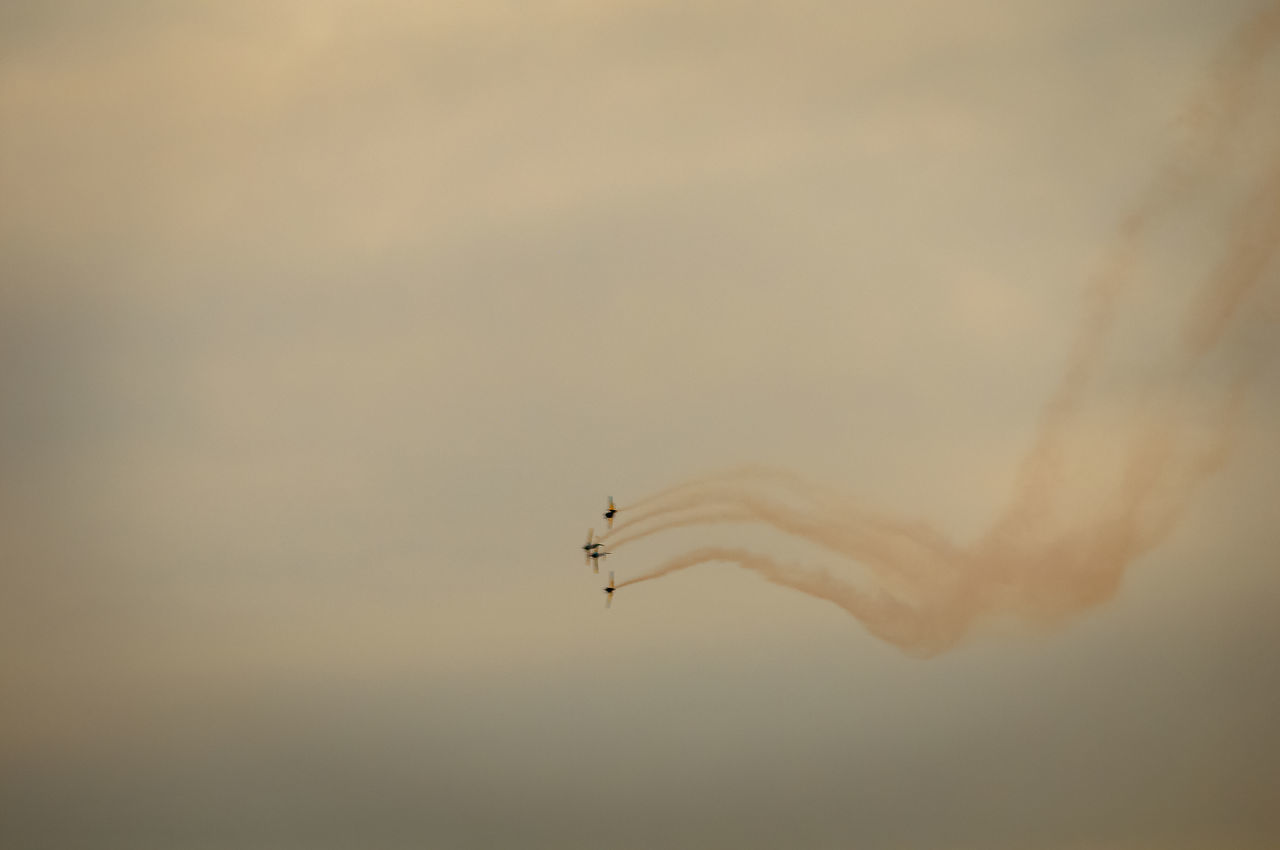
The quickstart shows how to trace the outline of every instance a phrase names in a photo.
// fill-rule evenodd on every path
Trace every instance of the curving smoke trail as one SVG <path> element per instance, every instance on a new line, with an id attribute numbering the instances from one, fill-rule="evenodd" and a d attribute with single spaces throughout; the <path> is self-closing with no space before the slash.
<path id="1" fill-rule="evenodd" d="M 749 466 L 680 483 L 631 505 L 629 515 L 604 538 L 613 549 L 674 528 L 721 523 L 757 522 L 819 545 L 863 568 L 858 581 L 734 548 L 703 547 L 672 559 L 649 573 L 620 583 L 621 588 L 710 562 L 731 562 L 774 583 L 832 602 L 856 617 L 871 633 L 916 655 L 929 656 L 953 647 L 985 619 L 1009 614 L 1027 623 L 1053 625 L 1114 596 L 1128 565 L 1168 536 L 1186 510 L 1199 484 L 1225 461 L 1234 443 L 1255 369 L 1240 371 L 1219 403 L 1203 412 L 1192 398 L 1198 367 L 1221 346 L 1248 296 L 1277 282 L 1272 265 L 1280 246 L 1280 145 L 1260 170 L 1251 193 L 1227 219 L 1222 260 L 1205 274 L 1182 318 L 1180 337 L 1165 366 L 1168 380 L 1143 392 L 1135 413 L 1122 423 L 1127 431 L 1110 486 L 1090 491 L 1087 505 L 1068 505 L 1064 493 L 1089 392 L 1097 380 L 1124 293 L 1134 284 L 1144 260 L 1144 244 L 1161 218 L 1186 206 L 1200 188 L 1226 167 L 1231 142 L 1264 95 L 1263 66 L 1280 42 L 1280 2 L 1242 26 L 1218 58 L 1205 91 L 1192 111 L 1192 134 L 1184 151 L 1162 170 L 1121 225 L 1086 293 L 1085 309 L 1064 372 L 1041 415 L 1032 444 L 1019 465 L 1010 498 L 985 533 L 967 546 L 959 545 L 925 522 L 882 515 L 838 492 L 782 470 Z"/>

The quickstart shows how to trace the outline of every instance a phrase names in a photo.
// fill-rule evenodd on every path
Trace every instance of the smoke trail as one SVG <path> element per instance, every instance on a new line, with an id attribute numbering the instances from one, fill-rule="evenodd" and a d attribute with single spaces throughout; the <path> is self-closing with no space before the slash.
<path id="1" fill-rule="evenodd" d="M 1237 216 L 1233 228 L 1237 235 L 1227 254 L 1224 264 L 1201 294 L 1198 307 L 1190 313 L 1184 336 L 1184 344 L 1194 357 L 1205 354 L 1218 342 L 1240 303 L 1261 281 L 1267 267 L 1280 248 L 1280 167 L 1276 167 Z"/>
<path id="2" fill-rule="evenodd" d="M 698 512 L 668 521 L 661 525 L 657 525 L 621 536 L 608 544 L 617 548 L 666 530 L 690 526 L 723 523 L 748 522 L 755 518 L 753 514 L 740 510 L 727 509 L 725 510 Z"/>
<path id="3" fill-rule="evenodd" d="M 740 467 L 711 474 L 686 481 L 644 497 L 628 505 L 625 509 L 629 515 L 626 519 L 618 522 L 600 541 L 605 542 L 631 528 L 655 517 L 663 516 L 695 506 L 702 500 L 696 493 L 700 488 L 711 486 L 721 486 L 729 482 L 749 482 L 757 480 L 772 481 L 792 488 L 802 496 L 814 496 L 813 486 L 789 471 L 754 465 L 745 465 Z M 642 510 L 647 504 L 656 506 Z"/>
<path id="4" fill-rule="evenodd" d="M 1099 374 L 1124 293 L 1138 281 L 1146 243 L 1158 222 L 1196 197 L 1195 190 L 1226 167 L 1231 142 L 1259 98 L 1261 66 L 1280 40 L 1280 4 L 1274 5 L 1241 29 L 1222 53 L 1196 110 L 1197 125 L 1182 155 L 1161 171 L 1122 222 L 1086 292 L 1085 308 L 1062 375 L 1043 410 L 1031 445 L 1020 463 L 1010 498 L 985 533 L 968 546 L 959 546 L 926 523 L 876 514 L 837 492 L 781 470 L 747 467 L 682 483 L 635 503 L 640 509 L 613 530 L 612 549 L 673 528 L 750 520 L 817 544 L 864 568 L 872 591 L 822 570 L 784 564 L 742 549 L 700 548 L 618 586 L 624 587 L 713 561 L 733 563 L 770 581 L 834 603 L 858 618 L 871 633 L 913 654 L 927 656 L 955 646 L 982 620 L 1009 613 L 1028 623 L 1054 625 L 1115 595 L 1128 565 L 1167 537 L 1187 508 L 1198 485 L 1225 461 L 1235 440 L 1253 374 L 1242 372 L 1198 431 L 1187 411 L 1195 410 L 1192 379 L 1199 365 L 1220 346 L 1247 296 L 1270 281 L 1266 273 L 1280 246 L 1280 167 L 1269 162 L 1261 181 L 1232 217 L 1222 261 L 1204 277 L 1184 315 L 1180 340 L 1167 368 L 1167 382 L 1144 391 L 1137 413 L 1122 422 L 1129 438 L 1112 468 L 1114 486 L 1093 490 L 1087 504 L 1066 509 L 1066 471 L 1087 395 Z"/>
<path id="5" fill-rule="evenodd" d="M 709 476 L 705 479 L 701 478 L 682 482 L 660 491 L 648 495 L 619 509 L 632 513 L 650 504 L 660 501 L 703 483 L 704 480 L 714 479 L 719 476 Z M 619 530 L 615 527 L 614 531 Z"/>
<path id="6" fill-rule="evenodd" d="M 916 655 L 929 656 L 952 644 L 958 635 L 949 634 L 943 623 L 924 621 L 903 616 L 907 609 L 895 598 L 885 593 L 874 595 L 865 593 L 823 570 L 782 564 L 771 558 L 742 549 L 705 547 L 672 559 L 648 574 L 618 583 L 618 589 L 665 576 L 675 572 L 712 562 L 727 562 L 756 573 L 767 581 L 831 602 L 859 619 L 873 634 Z"/>

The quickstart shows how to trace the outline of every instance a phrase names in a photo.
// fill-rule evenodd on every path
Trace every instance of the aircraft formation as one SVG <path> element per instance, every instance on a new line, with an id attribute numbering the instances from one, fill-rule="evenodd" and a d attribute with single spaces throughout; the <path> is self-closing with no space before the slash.
<path id="1" fill-rule="evenodd" d="M 582 547 L 584 554 L 584 562 L 592 567 L 594 573 L 599 574 L 599 560 L 613 553 L 605 550 L 604 544 L 594 538 L 594 528 L 588 530 L 586 541 Z M 606 510 L 602 515 L 607 521 L 609 529 L 612 530 L 613 520 L 620 509 L 614 504 L 613 498 L 609 496 Z M 610 607 L 616 589 L 613 571 L 609 571 L 609 584 L 602 589 L 606 595 L 606 608 Z"/>

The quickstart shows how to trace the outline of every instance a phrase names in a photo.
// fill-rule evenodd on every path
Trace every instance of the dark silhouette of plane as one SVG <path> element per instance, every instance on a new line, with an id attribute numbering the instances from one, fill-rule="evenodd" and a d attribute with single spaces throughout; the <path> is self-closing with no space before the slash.
<path id="1" fill-rule="evenodd" d="M 611 554 L 610 552 L 602 551 L 592 551 L 586 556 L 591 559 L 591 561 L 593 568 L 593 572 L 599 573 L 598 564 L 599 559 Z"/>
<path id="2" fill-rule="evenodd" d="M 590 553 L 594 550 L 602 547 L 604 545 L 599 542 L 593 542 L 593 529 L 589 529 L 588 535 L 585 543 L 582 547 L 585 553 Z"/>
<path id="3" fill-rule="evenodd" d="M 609 585 L 602 589 L 606 595 L 606 609 L 610 608 L 613 595 L 616 590 L 613 570 L 609 574 L 610 578 Z"/>

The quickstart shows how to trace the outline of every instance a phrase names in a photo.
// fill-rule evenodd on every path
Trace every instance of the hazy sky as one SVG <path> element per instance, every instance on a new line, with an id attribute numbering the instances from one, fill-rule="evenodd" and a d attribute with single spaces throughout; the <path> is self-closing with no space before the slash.
<path id="1" fill-rule="evenodd" d="M 884 848 L 888 850 L 1252 850 L 1280 845 L 1280 497 L 1278 195 L 1250 195 L 1280 163 L 1280 50 L 1263 51 L 1237 102 L 1222 95 L 1240 56 L 1221 52 L 1243 23 L 1277 5 L 1256 0 L 657 2 L 198 2 L 7 0 L 0 8 L 0 844 L 30 848 Z M 923 661 L 878 638 L 838 607 L 715 563 L 621 590 L 610 611 L 578 548 L 611 493 L 622 505 L 691 477 L 748 463 L 788 468 L 888 514 L 922 519 L 962 544 L 982 534 L 1002 508 L 1071 351 L 1095 281 L 1128 215 L 1156 208 L 1072 456 L 1073 511 L 1110 498 L 1105 481 L 1139 411 L 1166 386 L 1186 303 L 1237 248 L 1261 259 L 1220 343 L 1161 415 L 1205 429 L 1234 374 L 1253 376 L 1226 462 L 1198 486 L 1176 525 L 1126 571 L 1115 597 L 1052 626 L 990 618 L 952 650 Z M 627 546 L 609 561 L 623 581 L 699 545 L 737 546 L 826 569 L 831 554 L 765 527 L 685 527 Z M 1168 204 L 1150 191 L 1208 161 Z"/>

